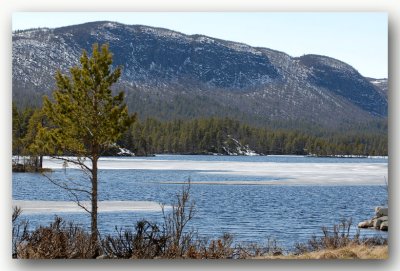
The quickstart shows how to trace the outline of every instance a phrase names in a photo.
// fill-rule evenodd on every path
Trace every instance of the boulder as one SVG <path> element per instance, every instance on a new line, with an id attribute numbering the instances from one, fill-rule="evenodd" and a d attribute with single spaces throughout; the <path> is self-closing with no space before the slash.
<path id="1" fill-rule="evenodd" d="M 375 214 L 376 214 L 371 220 L 363 221 L 358 224 L 358 228 L 374 228 L 379 230 L 388 231 L 388 207 L 377 206 L 376 208 L 375 206 Z"/>
<path id="2" fill-rule="evenodd" d="M 373 226 L 373 224 L 371 220 L 367 220 L 367 221 L 360 222 L 358 225 L 358 228 L 368 228 Z"/>
<path id="3" fill-rule="evenodd" d="M 381 225 L 383 222 L 387 222 L 388 221 L 388 217 L 387 216 L 383 216 L 372 220 L 373 224 L 373 227 L 376 229 L 380 229 Z"/>
<path id="4" fill-rule="evenodd" d="M 383 221 L 380 226 L 380 230 L 384 231 L 388 231 L 388 221 Z"/>
<path id="5" fill-rule="evenodd" d="M 388 216 L 382 216 L 377 219 L 381 220 L 382 222 L 387 221 L 388 221 Z"/>
<path id="6" fill-rule="evenodd" d="M 376 229 L 380 229 L 380 226 L 382 222 L 382 220 L 378 219 L 374 219 L 373 222 L 373 227 Z"/>
<path id="7" fill-rule="evenodd" d="M 388 216 L 388 209 L 387 207 L 383 207 L 379 206 L 375 208 L 375 212 L 377 217 Z"/>

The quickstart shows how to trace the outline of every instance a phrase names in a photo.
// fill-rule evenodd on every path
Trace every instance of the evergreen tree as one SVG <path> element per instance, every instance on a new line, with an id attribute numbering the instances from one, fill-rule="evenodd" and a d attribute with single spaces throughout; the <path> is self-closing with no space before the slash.
<path id="1" fill-rule="evenodd" d="M 21 121 L 20 114 L 14 102 L 12 104 L 12 154 L 15 155 L 20 155 L 21 153 L 20 149 L 21 145 L 20 138 L 21 140 L 21 128 L 20 130 L 21 125 Z"/>
<path id="2" fill-rule="evenodd" d="M 91 214 L 91 245 L 94 258 L 98 252 L 97 206 L 98 196 L 98 161 L 103 152 L 107 150 L 128 128 L 134 121 L 136 116 L 129 115 L 127 107 L 124 103 L 124 95 L 122 91 L 114 97 L 110 88 L 119 78 L 121 74 L 121 68 L 111 69 L 112 57 L 107 45 L 102 45 L 100 50 L 98 45 L 94 44 L 91 58 L 84 50 L 80 60 L 80 65 L 70 68 L 70 76 L 57 72 L 56 77 L 57 88 L 53 94 L 53 101 L 45 96 L 42 109 L 50 124 L 40 128 L 35 143 L 40 146 L 44 142 L 49 145 L 47 151 L 64 161 L 76 164 L 89 174 L 90 178 L 87 188 L 75 188 L 65 185 L 59 185 L 75 195 L 78 205 Z M 88 195 L 91 202 L 91 208 L 87 208 L 81 204 L 78 192 Z M 61 155 L 75 156 L 74 160 Z M 88 165 L 84 162 L 89 159 Z"/>
<path id="3" fill-rule="evenodd" d="M 31 117 L 30 117 L 26 134 L 22 140 L 24 146 L 25 146 L 23 154 L 31 157 L 35 171 L 38 172 L 43 166 L 43 156 L 49 149 L 48 142 L 38 141 L 36 139 L 39 131 L 43 126 L 45 122 L 45 116 L 42 110 L 38 109 L 35 109 Z"/>

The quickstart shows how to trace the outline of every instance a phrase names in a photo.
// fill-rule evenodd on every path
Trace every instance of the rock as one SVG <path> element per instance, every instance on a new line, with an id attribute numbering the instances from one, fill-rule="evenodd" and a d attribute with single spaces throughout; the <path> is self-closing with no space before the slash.
<path id="1" fill-rule="evenodd" d="M 383 221 L 380 226 L 380 230 L 384 231 L 388 231 L 388 221 Z"/>
<path id="2" fill-rule="evenodd" d="M 388 216 L 382 216 L 377 219 L 381 220 L 383 222 L 384 221 L 388 221 Z"/>
<path id="3" fill-rule="evenodd" d="M 98 256 L 96 259 L 109 259 L 109 257 L 108 256 L 103 254 L 103 255 Z"/>
<path id="4" fill-rule="evenodd" d="M 374 219 L 373 222 L 373 227 L 376 229 L 380 229 L 380 226 L 382 222 L 382 220 L 378 219 Z"/>
<path id="5" fill-rule="evenodd" d="M 358 228 L 368 228 L 372 226 L 373 226 L 372 222 L 371 220 L 367 220 L 367 221 L 360 222 L 358 225 Z"/>
<path id="6" fill-rule="evenodd" d="M 377 206 L 376 208 L 375 206 L 375 214 L 376 214 L 371 220 L 363 221 L 358 224 L 358 228 L 374 228 L 379 230 L 388 231 L 388 207 Z"/>
<path id="7" fill-rule="evenodd" d="M 375 208 L 375 212 L 377 217 L 388 216 L 388 209 L 387 207 L 383 207 L 379 206 Z"/>
<path id="8" fill-rule="evenodd" d="M 387 216 L 383 216 L 376 219 L 371 220 L 373 221 L 373 227 L 376 229 L 380 229 L 381 225 L 383 222 L 387 222 L 388 221 L 388 217 Z"/>

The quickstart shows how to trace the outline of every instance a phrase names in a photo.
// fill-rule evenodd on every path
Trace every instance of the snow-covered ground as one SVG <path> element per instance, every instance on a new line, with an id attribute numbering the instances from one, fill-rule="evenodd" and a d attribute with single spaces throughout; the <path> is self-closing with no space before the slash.
<path id="1" fill-rule="evenodd" d="M 13 206 L 18 206 L 22 208 L 24 214 L 43 213 L 52 213 L 67 212 L 71 213 L 80 212 L 85 212 L 83 208 L 79 207 L 76 202 L 70 201 L 35 201 L 17 200 L 13 200 Z M 143 211 L 148 212 L 157 211 L 161 211 L 161 207 L 159 203 L 150 201 L 98 201 L 98 212 L 138 212 Z M 80 203 L 89 209 L 90 209 L 90 201 L 84 201 Z"/>
<path id="2" fill-rule="evenodd" d="M 201 173 L 220 175 L 226 174 L 240 176 L 266 176 L 266 181 L 253 182 L 259 185 L 265 184 L 286 185 L 385 185 L 385 178 L 388 179 L 388 167 L 386 163 L 344 163 L 287 163 L 265 162 L 210 161 L 172 160 L 161 160 L 118 158 L 101 158 L 98 165 L 100 169 L 131 169 L 154 170 L 195 170 Z M 62 161 L 46 158 L 44 160 L 44 167 L 49 168 L 63 168 Z M 240 184 L 253 184 L 248 181 L 225 181 L 214 183 L 235 185 Z M 272 178 L 276 178 L 276 180 L 269 180 Z M 74 167 L 72 164 L 68 167 Z"/>

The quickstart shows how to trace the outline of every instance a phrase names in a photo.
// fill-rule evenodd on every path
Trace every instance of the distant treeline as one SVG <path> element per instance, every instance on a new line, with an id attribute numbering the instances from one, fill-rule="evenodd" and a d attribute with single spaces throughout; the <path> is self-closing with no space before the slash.
<path id="1" fill-rule="evenodd" d="M 334 155 L 388 155 L 387 123 L 375 123 L 358 127 L 354 129 L 340 130 L 329 130 L 319 127 L 312 129 L 306 125 L 304 129 L 296 128 L 272 128 L 251 126 L 236 120 L 228 118 L 217 118 L 211 117 L 188 120 L 182 120 L 162 121 L 152 118 L 136 121 L 117 143 L 122 147 L 129 149 L 138 155 L 148 155 L 159 153 L 192 154 L 223 153 L 222 149 L 231 138 L 237 139 L 242 145 L 247 145 L 253 150 L 260 154 L 295 154 L 300 155 L 313 154 L 321 156 Z M 37 110 L 31 109 L 20 110 L 13 104 L 13 155 L 30 154 L 26 149 L 30 142 L 39 114 Z"/>
<path id="2" fill-rule="evenodd" d="M 189 153 L 193 154 L 210 153 L 220 153 L 227 140 L 231 137 L 236 139 L 243 145 L 247 145 L 253 150 L 261 154 L 295 154 L 299 155 L 312 154 L 323 156 L 330 155 L 388 155 L 387 147 L 388 141 L 387 132 L 362 132 L 358 131 L 336 132 L 329 132 L 318 130 L 310 132 L 286 129 L 272 129 L 249 126 L 238 121 L 227 118 L 210 118 L 187 120 L 161 121 L 151 118 L 141 121 L 137 121 L 118 143 L 120 146 L 124 146 L 139 155 L 146 155 L 156 153 Z"/>

